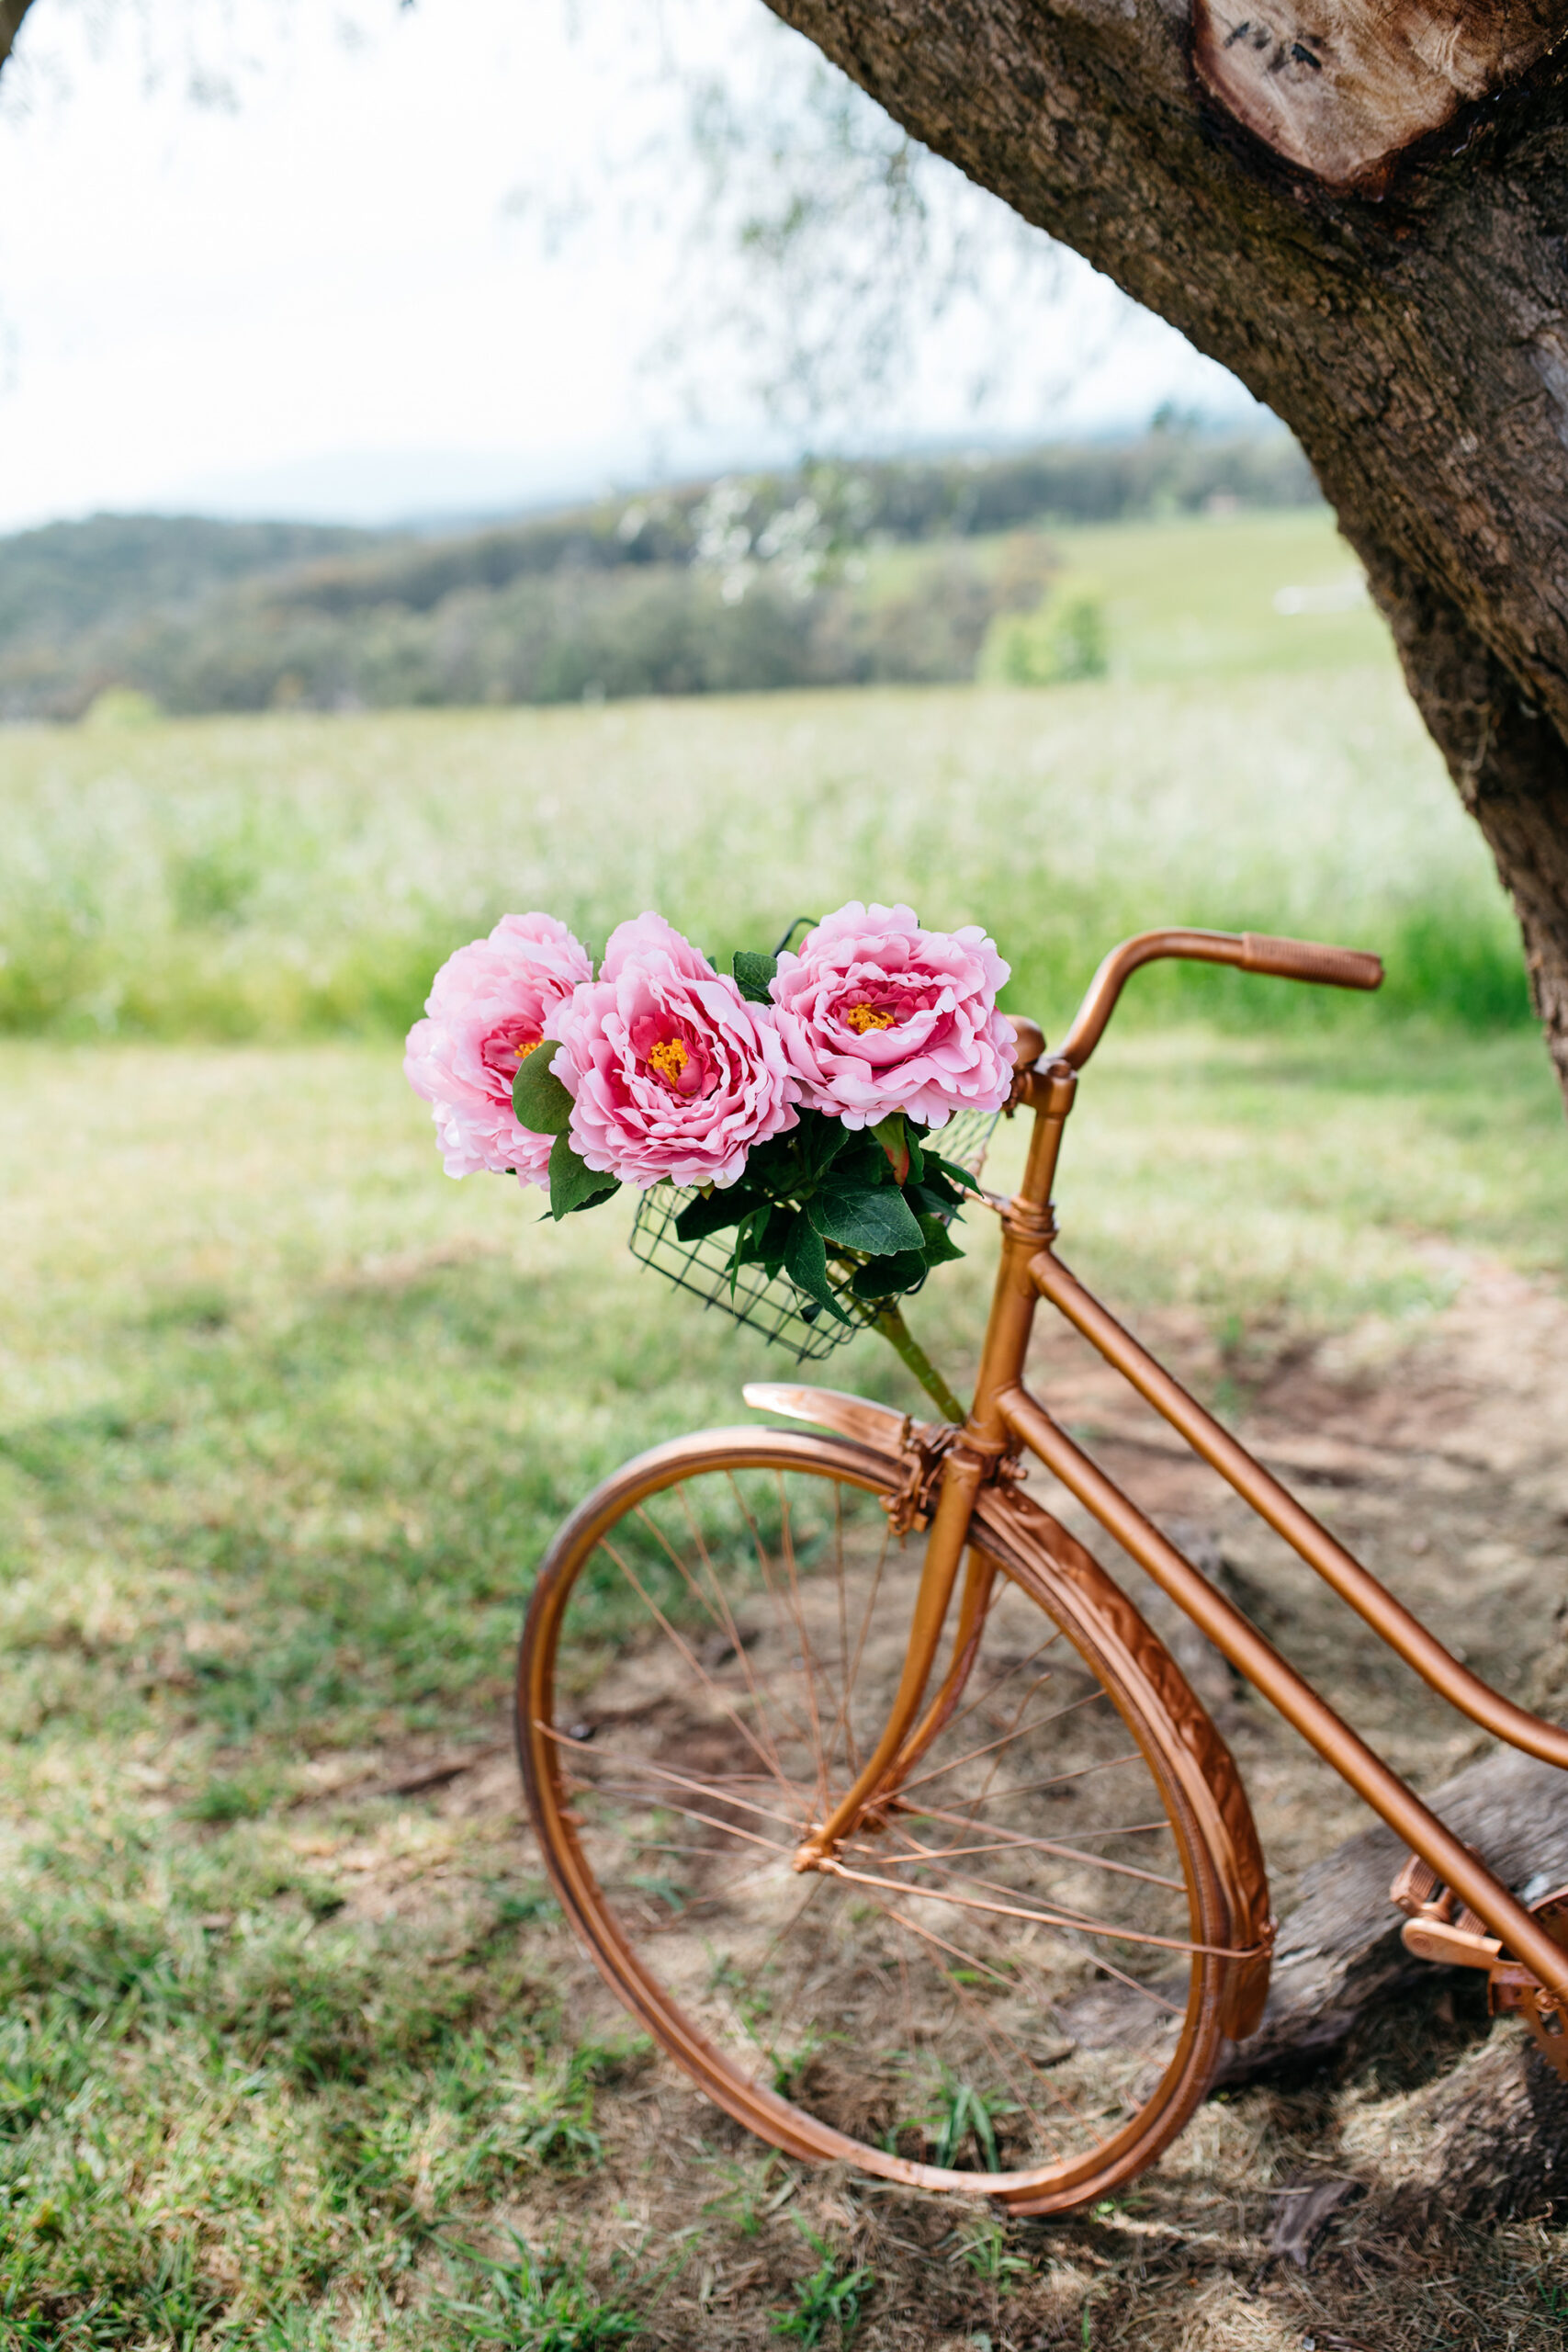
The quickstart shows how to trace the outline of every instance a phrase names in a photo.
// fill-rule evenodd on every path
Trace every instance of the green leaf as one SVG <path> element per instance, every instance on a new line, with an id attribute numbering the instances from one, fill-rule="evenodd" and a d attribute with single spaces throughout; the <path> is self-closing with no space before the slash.
<path id="1" fill-rule="evenodd" d="M 852 1186 L 830 1181 L 807 1203 L 807 1214 L 818 1235 L 874 1256 L 922 1248 L 921 1228 L 898 1191 L 891 1185 L 879 1187 Z"/>
<path id="2" fill-rule="evenodd" d="M 591 1170 L 574 1150 L 564 1132 L 553 1143 L 548 1165 L 551 1216 L 558 1221 L 570 1212 L 587 1207 L 618 1189 L 618 1179 Z"/>
<path id="3" fill-rule="evenodd" d="M 753 1255 L 751 1245 L 761 1228 L 765 1226 L 772 1213 L 771 1204 L 763 1201 L 758 1201 L 739 1219 L 728 1268 L 730 1300 L 735 1299 L 739 1272 L 743 1264 L 750 1262 Z"/>
<path id="4" fill-rule="evenodd" d="M 732 971 L 740 994 L 747 1001 L 759 1003 L 771 1003 L 769 985 L 776 974 L 779 966 L 775 956 L 738 949 L 732 957 Z"/>
<path id="5" fill-rule="evenodd" d="M 879 1122 L 870 1129 L 888 1159 L 896 1182 L 902 1184 L 911 1174 L 911 1153 L 903 1113 L 897 1111 Z"/>
<path id="6" fill-rule="evenodd" d="M 896 1295 L 914 1288 L 923 1280 L 927 1271 L 927 1259 L 923 1252 L 912 1250 L 875 1260 L 858 1270 L 852 1283 L 852 1290 L 857 1298 L 875 1300 Z"/>
<path id="7" fill-rule="evenodd" d="M 765 1220 L 761 1220 L 748 1232 L 743 1262 L 761 1262 L 769 1280 L 776 1279 L 783 1268 L 790 1241 L 799 1213 L 776 1204 L 771 1206 Z"/>
<path id="8" fill-rule="evenodd" d="M 867 1131 L 850 1135 L 845 1148 L 829 1170 L 824 1170 L 818 1182 L 839 1191 L 874 1191 L 880 1188 L 897 1189 L 894 1172 L 885 1152 Z"/>
<path id="9" fill-rule="evenodd" d="M 903 1189 L 904 1196 L 918 1216 L 937 1216 L 947 1218 L 962 1208 L 963 1203 L 954 1187 L 944 1178 L 931 1171 L 928 1160 L 928 1171 L 923 1181 L 908 1182 Z"/>
<path id="10" fill-rule="evenodd" d="M 573 1100 L 566 1086 L 548 1069 L 555 1048 L 547 1041 L 528 1054 L 518 1067 L 513 1088 L 513 1109 L 519 1124 L 531 1133 L 559 1137 L 567 1134 Z"/>
<path id="11" fill-rule="evenodd" d="M 675 1221 L 675 1233 L 682 1242 L 694 1243 L 709 1235 L 738 1224 L 761 1204 L 759 1193 L 739 1182 L 727 1189 L 715 1189 L 710 1194 L 699 1194 L 680 1212 Z"/>
<path id="12" fill-rule="evenodd" d="M 919 1220 L 924 1241 L 924 1255 L 929 1267 L 964 1258 L 964 1253 L 953 1240 L 945 1219 L 939 1216 L 924 1215 Z"/>
<path id="13" fill-rule="evenodd" d="M 853 1320 L 842 1308 L 829 1282 L 824 1242 L 805 1216 L 799 1216 L 794 1223 L 784 1258 L 784 1268 L 796 1285 L 833 1314 L 840 1322 L 849 1323 Z"/>
<path id="14" fill-rule="evenodd" d="M 928 1148 L 924 1153 L 925 1167 L 922 1180 L 930 1184 L 935 1177 L 944 1180 L 961 1192 L 963 1188 L 972 1187 L 976 1181 L 972 1171 L 947 1160 Z"/>
<path id="15" fill-rule="evenodd" d="M 790 1140 L 796 1144 L 809 1171 L 814 1175 L 820 1175 L 852 1145 L 862 1145 L 863 1136 L 846 1128 L 841 1121 L 817 1111 L 807 1109 L 800 1114 L 799 1125 Z"/>
<path id="16" fill-rule="evenodd" d="M 739 1264 L 761 1263 L 772 1280 L 781 1269 L 798 1212 L 773 1203 L 763 1203 L 738 1236 L 736 1249 Z"/>

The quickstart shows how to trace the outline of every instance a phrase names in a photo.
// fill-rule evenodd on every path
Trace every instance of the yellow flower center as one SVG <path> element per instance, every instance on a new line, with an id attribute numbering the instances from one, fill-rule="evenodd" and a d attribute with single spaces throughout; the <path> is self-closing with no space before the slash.
<path id="1" fill-rule="evenodd" d="M 857 1035 L 863 1035 L 870 1029 L 885 1029 L 895 1024 L 895 1014 L 889 1011 L 877 1009 L 865 1002 L 861 1002 L 850 1008 L 844 1017 L 846 1024 Z"/>
<path id="2" fill-rule="evenodd" d="M 520 1063 L 537 1049 L 544 1042 L 543 1037 L 525 1043 L 520 1044 L 514 1048 L 516 1059 Z"/>
<path id="3" fill-rule="evenodd" d="M 671 1088 L 675 1087 L 690 1058 L 685 1047 L 678 1038 L 671 1038 L 651 1046 L 648 1056 L 648 1065 Z"/>

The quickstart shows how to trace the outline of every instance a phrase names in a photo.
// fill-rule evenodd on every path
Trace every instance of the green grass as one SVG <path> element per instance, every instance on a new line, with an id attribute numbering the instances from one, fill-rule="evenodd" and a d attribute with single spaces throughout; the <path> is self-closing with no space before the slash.
<path id="1" fill-rule="evenodd" d="M 884 2293 L 829 2212 L 809 2258 L 787 2222 L 794 2176 L 741 2145 L 638 2138 L 656 2080 L 632 2027 L 594 1994 L 500 1800 L 466 1812 L 393 1787 L 399 1768 L 499 1742 L 519 1611 L 542 1543 L 588 1486 L 637 1447 L 739 1414 L 739 1385 L 781 1363 L 630 1261 L 626 1204 L 552 1227 L 504 1181 L 446 1182 L 395 1045 L 437 957 L 510 905 L 551 904 L 591 934 L 652 903 L 717 949 L 854 893 L 910 896 L 932 922 L 985 919 L 1020 968 L 1012 998 L 1058 1033 L 1096 953 L 1117 933 L 1167 918 L 1323 933 L 1390 952 L 1390 1003 L 1145 973 L 1086 1083 L 1058 1183 L 1066 1259 L 1130 1312 L 1179 1301 L 1208 1320 L 1231 1363 L 1248 1341 L 1378 1317 L 1414 1328 L 1447 1300 L 1464 1258 L 1495 1254 L 1556 1280 L 1568 1269 L 1562 1103 L 1528 1027 L 1507 913 L 1383 652 L 1353 668 L 1057 689 L 818 696 L 600 710 L 219 722 L 0 735 L 6 1023 L 41 1034 L 0 1042 L 0 2345 L 62 2346 L 586 2348 L 654 2328 L 672 2281 L 706 2312 L 705 2260 L 788 2240 L 750 2316 L 875 2341 Z M 955 1379 L 973 1357 L 991 1258 L 984 1233 L 917 1306 L 919 1332 Z M 863 1337 L 827 1368 L 837 1384 L 916 1405 L 892 1354 Z M 953 2253 L 986 2316 L 1014 2256 Z M 992 1173 L 1015 1170 L 1021 1134 L 1004 1129 Z M 705 2343 L 730 2326 L 717 2289 Z"/>
<path id="2" fill-rule="evenodd" d="M 795 2284 L 796 2308 L 773 2314 L 772 2333 L 809 2348 L 820 2345 L 830 2330 L 834 2342 L 848 2347 L 857 2331 L 862 2302 L 875 2282 L 874 2273 L 867 2267 L 848 2267 L 829 2245 L 812 2233 L 808 2242 L 822 2257 L 817 2272 Z"/>
<path id="3" fill-rule="evenodd" d="M 1387 628 L 1360 587 L 1360 566 L 1325 510 L 1285 510 L 1082 529 L 1057 535 L 1065 563 L 1057 595 L 1097 594 L 1105 601 L 1111 673 L 1135 683 L 1360 668 L 1388 658 Z"/>
<path id="4" fill-rule="evenodd" d="M 1045 536 L 1057 562 L 1048 602 L 1053 609 L 1079 596 L 1094 598 L 1103 609 L 1109 672 L 1117 683 L 1139 684 L 1369 667 L 1393 659 L 1386 628 L 1364 591 L 1360 566 L 1325 507 L 1233 513 L 1052 529 Z M 931 556 L 929 548 L 897 547 L 873 558 L 871 593 L 907 594 Z M 1011 561 L 1015 534 L 964 542 L 966 554 L 993 572 Z M 982 662 L 982 673 L 999 676 L 994 637 Z"/>
<path id="5" fill-rule="evenodd" d="M 1478 833 L 1463 814 L 1409 703 L 1382 628 L 1368 610 L 1280 617 L 1273 588 L 1343 576 L 1348 560 L 1321 516 L 1283 514 L 1070 535 L 1071 576 L 1100 581 L 1111 612 L 1111 679 L 1049 689 L 919 689 L 553 709 L 291 717 L 0 732 L 0 1030 L 62 1035 L 285 1039 L 405 1028 L 442 956 L 510 908 L 549 907 L 597 943 L 623 915 L 654 904 L 716 954 L 773 942 L 790 919 L 855 897 L 909 899 L 934 924 L 982 920 L 1016 968 L 1011 1001 L 1059 1023 L 1105 944 L 1122 933 L 1171 920 L 1340 939 L 1383 951 L 1391 971 L 1379 1018 L 1419 1012 L 1483 1030 L 1527 1017 L 1517 935 Z M 1250 988 L 1220 970 L 1190 968 L 1140 978 L 1131 1015 L 1321 1025 L 1345 1016 L 1327 992 Z"/>
<path id="6" fill-rule="evenodd" d="M 616 2273 L 613 2233 L 508 2249 L 506 2216 L 531 2196 L 565 2226 L 615 2173 L 615 2088 L 644 2064 L 631 2033 L 595 2039 L 564 2000 L 555 1912 L 500 1821 L 374 1794 L 387 1754 L 444 1752 L 494 1739 L 531 1563 L 559 1515 L 625 1453 L 681 1429 L 738 1418 L 738 1385 L 774 1360 L 632 1264 L 622 1207 L 552 1227 L 503 1180 L 446 1181 L 390 1047 L 95 1048 L 13 1043 L 0 1052 L 0 1157 L 8 1271 L 0 1336 L 0 1595 L 6 1645 L 0 1964 L 0 2311 L 18 2345 L 596 2344 L 694 2251 L 654 2242 Z M 1520 1035 L 1483 1042 L 1369 1028 L 1364 1052 L 1310 1035 L 1275 1042 L 1190 1031 L 1122 1039 L 1092 1069 L 1059 1185 L 1069 1259 L 1126 1304 L 1191 1299 L 1222 1329 L 1423 1316 L 1449 1295 L 1451 1246 L 1563 1270 L 1562 1114 L 1538 1046 Z M 920 1329 L 956 1374 L 976 1336 L 990 1247 L 987 1236 L 920 1306 Z M 834 1362 L 829 1377 L 908 1403 L 902 1370 L 867 1337 Z M 421 1899 L 379 1914 L 362 1902 L 369 1867 Z M 495 2333 L 521 2312 L 578 2336 Z"/>

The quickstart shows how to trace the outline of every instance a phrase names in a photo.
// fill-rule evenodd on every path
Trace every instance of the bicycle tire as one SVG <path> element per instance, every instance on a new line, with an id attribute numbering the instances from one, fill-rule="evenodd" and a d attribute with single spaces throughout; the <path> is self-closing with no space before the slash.
<path id="1" fill-rule="evenodd" d="M 562 1907 L 619 1997 L 720 2109 L 791 2155 L 854 2165 L 908 2186 L 997 2199 L 1016 2212 L 1051 2212 L 1090 2201 L 1145 2167 L 1179 2130 L 1208 2086 L 1223 2040 L 1255 2022 L 1267 1973 L 1267 1889 L 1246 1799 L 1224 1743 L 1156 1635 L 1084 1548 L 1015 1489 L 989 1489 L 975 1517 L 971 1556 L 996 1566 L 981 1637 L 968 1664 L 938 1659 L 964 1686 L 895 1806 L 846 1843 L 835 1876 L 793 1874 L 792 1853 L 883 1721 L 921 1547 L 898 1548 L 882 1505 L 898 1487 L 900 1459 L 849 1439 L 755 1428 L 709 1432 L 652 1450 L 614 1475 L 567 1520 L 542 1563 L 519 1648 L 517 1735 L 528 1812 Z"/>

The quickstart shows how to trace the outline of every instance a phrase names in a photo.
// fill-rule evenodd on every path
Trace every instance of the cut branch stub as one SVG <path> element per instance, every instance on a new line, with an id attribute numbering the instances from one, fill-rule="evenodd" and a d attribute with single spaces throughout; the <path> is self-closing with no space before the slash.
<path id="1" fill-rule="evenodd" d="M 1449 121 L 1462 104 L 1486 96 L 1520 74 L 1568 32 L 1568 0 L 1483 0 L 1458 10 L 1430 6 L 1425 0 L 1194 0 L 1194 62 L 1205 85 L 1245 126 L 1278 153 L 1331 186 L 1343 187 L 1375 179 L 1396 153 Z"/>

